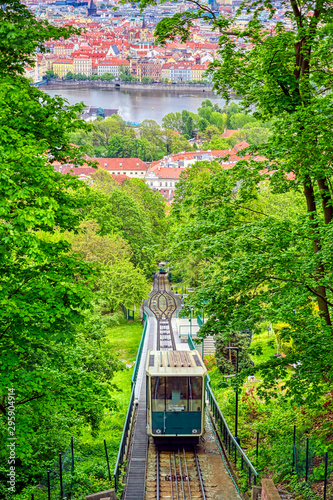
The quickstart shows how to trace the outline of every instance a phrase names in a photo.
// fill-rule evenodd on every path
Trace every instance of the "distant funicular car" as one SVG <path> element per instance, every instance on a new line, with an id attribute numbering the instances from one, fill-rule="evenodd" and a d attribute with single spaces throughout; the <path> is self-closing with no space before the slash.
<path id="1" fill-rule="evenodd" d="M 147 429 L 148 435 L 153 436 L 155 441 L 174 442 L 175 438 L 194 442 L 198 441 L 198 437 L 204 433 L 205 380 L 207 371 L 198 351 L 176 351 L 166 350 L 164 351 L 149 351 L 147 358 L 146 372 L 147 394 Z"/>

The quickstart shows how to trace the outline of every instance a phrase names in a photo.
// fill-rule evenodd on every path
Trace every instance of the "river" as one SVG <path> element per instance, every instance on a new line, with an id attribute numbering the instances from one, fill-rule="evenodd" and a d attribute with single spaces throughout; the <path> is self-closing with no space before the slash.
<path id="1" fill-rule="evenodd" d="M 145 90 L 95 89 L 84 88 L 66 89 L 49 89 L 45 86 L 42 90 L 46 91 L 50 96 L 60 95 L 71 104 L 83 101 L 86 106 L 101 107 L 104 109 L 119 109 L 119 113 L 125 121 L 140 123 L 146 119 L 152 119 L 161 125 L 163 117 L 168 113 L 186 110 L 196 113 L 203 100 L 208 98 L 214 103 L 218 103 L 221 108 L 224 104 L 225 100 L 220 98 L 211 92 L 195 94 L 190 91 L 184 91 L 183 95 L 181 91 L 175 92 L 152 90 Z"/>

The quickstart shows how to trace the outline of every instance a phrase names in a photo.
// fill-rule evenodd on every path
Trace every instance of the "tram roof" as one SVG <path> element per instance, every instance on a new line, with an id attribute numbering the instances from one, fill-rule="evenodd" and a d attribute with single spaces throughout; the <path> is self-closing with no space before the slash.
<path id="1" fill-rule="evenodd" d="M 150 351 L 148 352 L 146 369 L 148 374 L 158 376 L 174 375 L 197 376 L 206 374 L 207 371 L 199 352 L 195 350 L 189 351 L 178 351 L 167 350 L 163 351 Z"/>

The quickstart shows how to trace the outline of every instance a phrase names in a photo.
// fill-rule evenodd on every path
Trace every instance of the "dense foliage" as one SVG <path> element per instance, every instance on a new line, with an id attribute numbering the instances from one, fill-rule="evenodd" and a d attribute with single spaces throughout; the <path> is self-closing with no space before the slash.
<path id="1" fill-rule="evenodd" d="M 197 114 L 185 110 L 181 112 L 169 113 L 163 117 L 162 127 L 153 120 L 144 120 L 141 124 L 134 128 L 130 126 L 117 114 L 105 119 L 101 116 L 96 119 L 89 130 L 72 132 L 71 137 L 72 142 L 85 147 L 88 154 L 98 157 L 123 158 L 139 158 L 147 162 L 158 160 L 168 154 L 194 150 L 197 146 L 194 140 L 201 143 L 203 149 L 222 150 L 228 150 L 243 139 L 250 144 L 255 144 L 267 141 L 270 135 L 271 122 L 263 123 L 258 121 L 252 114 L 248 115 L 241 112 L 241 107 L 234 102 L 221 108 L 207 99 L 202 102 Z M 226 138 L 221 137 L 226 128 L 232 131 L 230 136 Z"/>
<path id="2" fill-rule="evenodd" d="M 239 162 L 232 170 L 225 170 L 217 163 L 198 165 L 188 170 L 178 188 L 178 198 L 173 211 L 175 220 L 172 249 L 180 260 L 186 248 L 198 262 L 196 280 L 200 288 L 190 302 L 205 309 L 210 318 L 202 332 L 229 335 L 247 328 L 256 330 L 263 320 L 283 324 L 279 336 L 289 347 L 286 358 L 274 357 L 259 368 L 264 376 L 262 391 L 270 396 L 278 378 L 284 379 L 284 395 L 300 403 L 306 401 L 314 403 L 326 392 L 333 378 L 332 337 L 332 225 L 333 211 L 331 177 L 332 141 L 332 37 L 333 9 L 329 1 L 283 1 L 291 28 L 287 29 L 279 21 L 271 33 L 260 23 L 260 13 L 266 9 L 273 16 L 275 8 L 271 2 L 244 2 L 235 17 L 213 17 L 213 26 L 220 31 L 220 57 L 211 66 L 215 88 L 227 99 L 232 91 L 243 96 L 242 107 L 246 110 L 256 109 L 254 117 L 263 122 L 272 120 L 272 133 L 248 151 L 254 155 L 248 160 Z M 176 19 L 161 21 L 157 30 L 160 39 L 181 35 L 185 40 L 188 34 Z M 251 9 L 252 17 L 246 28 L 235 27 L 234 21 L 241 12 Z M 252 122 L 244 123 L 242 118 L 235 115 L 231 118 L 232 123 L 251 128 Z M 293 363 L 294 371 L 287 376 L 286 366 Z M 239 39 L 246 40 L 245 44 L 236 44 Z"/>
<path id="3" fill-rule="evenodd" d="M 148 190 L 144 183 L 131 182 L 121 187 L 113 182 L 110 190 L 107 182 L 97 179 L 92 189 L 71 175 L 64 175 L 54 170 L 53 162 L 78 166 L 86 162 L 83 151 L 70 143 L 70 134 L 79 129 L 85 132 L 90 128 L 77 118 L 82 110 L 82 105 L 71 106 L 60 97 L 52 98 L 32 86 L 20 75 L 27 60 L 33 65 L 34 51 L 45 39 L 68 38 L 73 29 L 59 29 L 36 20 L 23 4 L 15 0 L 1 2 L 0 17 L 0 70 L 1 74 L 0 93 L 0 173 L 1 179 L 0 214 L 0 299 L 1 303 L 0 324 L 1 377 L 0 382 L 0 497 L 4 498 L 18 492 L 31 481 L 38 480 L 59 452 L 66 450 L 70 436 L 79 434 L 85 426 L 94 434 L 98 429 L 106 409 L 111 407 L 110 392 L 114 371 L 124 366 L 112 354 L 108 346 L 105 328 L 123 303 L 130 308 L 141 303 L 149 288 L 146 277 L 153 267 L 154 253 L 152 246 L 163 242 L 165 209 L 163 199 Z M 8 491 L 8 438 L 15 436 L 15 489 Z M 15 397 L 15 421 L 10 407 Z M 13 424 L 8 428 L 8 418 Z"/>

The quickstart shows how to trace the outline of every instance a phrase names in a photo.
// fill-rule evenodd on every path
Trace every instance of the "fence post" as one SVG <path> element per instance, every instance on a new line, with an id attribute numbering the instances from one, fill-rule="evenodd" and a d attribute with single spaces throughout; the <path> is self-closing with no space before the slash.
<path id="1" fill-rule="evenodd" d="M 258 462 L 259 446 L 259 432 L 257 432 L 256 445 L 256 459 Z"/>
<path id="2" fill-rule="evenodd" d="M 328 452 L 326 452 L 325 455 L 325 470 L 324 487 L 324 493 L 323 500 L 326 500 L 327 487 L 327 483 L 328 467 Z"/>
<path id="3" fill-rule="evenodd" d="M 60 487 L 60 496 L 61 500 L 63 499 L 63 490 L 62 473 L 62 466 L 61 453 L 59 453 L 59 469 Z"/>
<path id="4" fill-rule="evenodd" d="M 74 472 L 74 452 L 73 439 L 73 435 L 71 438 L 71 452 L 72 456 L 71 461 L 71 476 L 73 476 Z"/>
<path id="5" fill-rule="evenodd" d="M 306 467 L 305 480 L 307 483 L 308 479 L 308 465 L 309 459 L 308 461 L 309 457 L 309 438 L 307 438 L 306 441 Z"/>
<path id="6" fill-rule="evenodd" d="M 295 452 L 296 436 L 296 425 L 294 425 L 293 442 L 292 460 L 292 465 L 294 468 L 295 464 Z"/>
<path id="7" fill-rule="evenodd" d="M 48 500 L 51 500 L 51 493 L 50 476 L 51 470 L 48 470 L 47 473 L 47 479 L 48 495 Z"/>
<path id="8" fill-rule="evenodd" d="M 111 482 L 111 478 L 110 471 L 109 462 L 107 450 L 106 440 L 104 438 L 104 444 L 106 457 L 108 470 L 109 481 Z"/>

